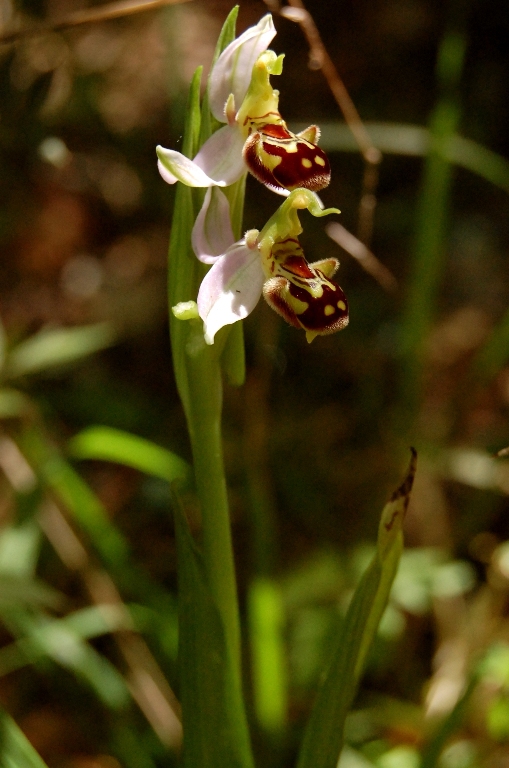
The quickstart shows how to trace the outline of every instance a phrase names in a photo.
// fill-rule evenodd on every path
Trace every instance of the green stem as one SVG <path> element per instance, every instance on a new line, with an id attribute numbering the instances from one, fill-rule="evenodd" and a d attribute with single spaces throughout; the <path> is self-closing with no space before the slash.
<path id="1" fill-rule="evenodd" d="M 200 504 L 202 519 L 202 548 L 205 566 L 210 582 L 210 587 L 223 621 L 227 642 L 240 674 L 240 636 L 237 595 L 228 501 L 223 459 L 221 431 L 222 387 L 220 364 L 217 354 L 214 349 L 205 345 L 200 321 L 190 334 L 188 347 L 191 351 L 186 360 L 188 374 L 189 396 L 188 422 L 193 454 L 196 488 Z"/>

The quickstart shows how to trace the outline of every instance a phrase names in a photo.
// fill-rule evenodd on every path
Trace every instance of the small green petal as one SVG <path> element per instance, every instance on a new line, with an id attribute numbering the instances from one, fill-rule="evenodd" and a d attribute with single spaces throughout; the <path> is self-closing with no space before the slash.
<path id="1" fill-rule="evenodd" d="M 172 312 L 175 317 L 180 320 L 190 320 L 199 318 L 198 308 L 195 301 L 187 301 L 181 302 L 172 307 Z"/>

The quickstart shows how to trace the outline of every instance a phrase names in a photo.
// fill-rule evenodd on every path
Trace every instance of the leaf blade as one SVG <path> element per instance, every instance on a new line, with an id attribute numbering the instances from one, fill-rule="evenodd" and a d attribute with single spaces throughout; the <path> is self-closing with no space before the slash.
<path id="1" fill-rule="evenodd" d="M 191 473 L 191 468 L 184 460 L 167 449 L 148 440 L 124 431 L 105 426 L 90 426 L 70 440 L 68 447 L 71 454 L 74 458 L 110 461 L 134 468 L 142 472 L 170 482 L 177 480 L 185 481 L 189 480 Z"/>
<path id="2" fill-rule="evenodd" d="M 344 723 L 378 625 L 386 605 L 403 546 L 402 526 L 412 486 L 416 463 L 416 455 L 412 448 L 412 459 L 405 479 L 384 508 L 379 527 L 377 550 L 370 565 L 365 572 L 354 594 L 332 655 L 332 659 L 326 676 L 317 696 L 305 733 L 297 768 L 336 768 L 343 742 Z"/>

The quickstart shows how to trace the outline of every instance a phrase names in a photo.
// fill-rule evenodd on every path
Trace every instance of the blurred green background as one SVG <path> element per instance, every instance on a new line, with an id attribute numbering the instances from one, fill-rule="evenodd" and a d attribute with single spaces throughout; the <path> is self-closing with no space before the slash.
<path id="1" fill-rule="evenodd" d="M 225 388 L 224 437 L 246 648 L 246 686 L 260 766 L 291 767 L 333 630 L 370 555 L 381 507 L 402 477 L 411 444 L 419 451 L 419 466 L 405 534 L 408 547 L 347 732 L 350 746 L 341 768 L 504 767 L 509 765 L 509 464 L 496 453 L 509 445 L 509 274 L 506 266 L 509 235 L 509 5 L 496 0 L 364 0 L 336 2 L 307 1 L 307 7 L 374 143 L 383 152 L 378 181 L 364 201 L 373 213 L 370 249 L 398 283 L 388 292 L 326 234 L 323 221 L 305 217 L 302 241 L 309 262 L 335 255 L 342 262 L 338 278 L 351 303 L 350 327 L 310 344 L 262 303 L 244 323 L 248 376 L 244 388 Z M 179 148 L 189 79 L 198 64 L 208 65 L 230 2 L 197 0 L 55 30 L 53 23 L 100 4 L 68 0 L 0 0 L 0 35 L 43 24 L 40 33 L 0 44 L 1 251 L 0 294 L 2 386 L 0 396 L 0 700 L 51 768 L 173 767 L 179 739 L 172 688 L 178 696 L 175 546 L 166 468 L 145 475 L 128 465 L 150 448 L 126 442 L 124 463 L 90 459 L 117 432 L 96 433 L 91 449 L 81 431 L 95 424 L 132 433 L 190 460 L 185 422 L 173 381 L 167 326 L 166 257 L 174 192 L 156 173 L 155 145 Z M 298 25 L 275 13 L 275 51 L 286 54 L 279 87 L 281 111 L 290 128 L 316 122 L 324 128 L 322 144 L 331 159 L 332 183 L 321 195 L 324 203 L 342 208 L 338 222 L 357 235 L 365 164 Z M 261 228 L 280 200 L 249 177 L 244 228 Z M 262 1 L 240 0 L 239 33 L 269 10 Z"/>

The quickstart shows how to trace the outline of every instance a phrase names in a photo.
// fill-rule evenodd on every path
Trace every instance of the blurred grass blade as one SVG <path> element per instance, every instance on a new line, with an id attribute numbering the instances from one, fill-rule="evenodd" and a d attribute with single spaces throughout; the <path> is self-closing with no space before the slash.
<path id="1" fill-rule="evenodd" d="M 283 639 L 284 611 L 279 587 L 272 580 L 265 578 L 257 578 L 250 586 L 248 600 L 254 705 L 258 721 L 262 728 L 269 733 L 277 733 L 282 731 L 286 723 L 287 711 L 287 689 L 285 648 Z"/>
<path id="2" fill-rule="evenodd" d="M 452 134 L 442 146 L 437 148 L 444 159 L 451 163 L 474 173 L 509 193 L 509 160 L 486 147 L 457 134 Z M 410 124 L 367 122 L 364 124 L 375 146 L 383 153 L 407 156 L 424 157 L 429 153 L 431 138 L 428 128 Z M 326 151 L 358 152 L 358 145 L 348 126 L 341 122 L 320 123 L 321 132 L 320 145 Z M 294 125 L 295 131 L 304 130 L 306 123 Z"/>
<path id="3" fill-rule="evenodd" d="M 175 523 L 177 543 L 179 606 L 179 649 L 180 697 L 182 705 L 184 739 L 182 768 L 253 768 L 253 763 L 241 689 L 229 646 L 226 639 L 221 618 L 211 593 L 201 555 L 189 531 L 184 511 L 176 496 L 175 511 Z"/>
<path id="4" fill-rule="evenodd" d="M 27 428 L 18 438 L 20 449 L 44 486 L 69 510 L 83 530 L 87 533 L 104 562 L 117 569 L 128 564 L 129 547 L 121 534 L 110 521 L 103 505 L 87 484 L 61 455 L 45 436 L 41 430 L 36 428 Z"/>
<path id="5" fill-rule="evenodd" d="M 175 480 L 187 481 L 191 475 L 191 468 L 185 461 L 172 452 L 145 439 L 121 430 L 103 426 L 93 426 L 84 430 L 73 438 L 68 445 L 71 455 L 78 459 L 94 459 L 114 462 L 131 467 L 147 474 L 158 477 L 171 483 Z"/>
<path id="6" fill-rule="evenodd" d="M 0 615 L 5 609 L 9 610 L 22 607 L 61 609 L 65 602 L 63 595 L 62 595 L 44 582 L 32 577 L 21 577 L 0 575 Z"/>
<path id="7" fill-rule="evenodd" d="M 470 372 L 474 377 L 483 381 L 489 381 L 496 375 L 509 359 L 509 310 L 507 310 L 499 323 L 494 329 L 488 339 L 474 357 L 470 367 Z"/>
<path id="8" fill-rule="evenodd" d="M 352 703 L 363 668 L 380 620 L 386 606 L 403 547 L 402 527 L 409 499 L 416 467 L 416 455 L 412 448 L 412 457 L 407 475 L 403 483 L 393 495 L 383 510 L 378 533 L 377 550 L 371 563 L 365 572 L 354 594 L 342 626 L 325 679 L 320 689 L 306 729 L 297 768 L 336 768 L 342 747 L 345 718 Z"/>
<path id="9" fill-rule="evenodd" d="M 8 388 L 0 389 L 0 419 L 17 418 L 21 417 L 30 413 L 32 409 L 30 400 L 27 396 L 17 390 Z"/>
<path id="10" fill-rule="evenodd" d="M 46 764 L 32 746 L 17 724 L 4 710 L 0 709 L 0 763 L 3 768 L 48 768 Z"/>
<path id="11" fill-rule="evenodd" d="M 17 525 L 5 526 L 0 534 L 0 576 L 7 576 L 17 578 L 34 578 L 41 547 L 42 537 L 40 528 L 33 519 Z"/>
<path id="12" fill-rule="evenodd" d="M 127 684 L 121 674 L 109 661 L 86 642 L 83 635 L 78 633 L 69 619 L 53 620 L 49 621 L 40 617 L 34 618 L 26 612 L 24 619 L 28 634 L 21 638 L 14 644 L 0 649 L 0 674 L 6 674 L 45 657 L 49 658 L 58 665 L 73 672 L 76 676 L 88 684 L 104 704 L 114 709 L 118 709 L 127 705 L 131 697 Z M 104 624 L 97 633 L 96 621 L 90 628 L 89 635 L 103 634 Z M 11 611 L 11 630 L 17 619 Z"/>
<path id="13" fill-rule="evenodd" d="M 459 85 L 464 65 L 467 37 L 464 31 L 466 11 L 466 3 L 461 0 L 451 0 L 449 6 L 449 17 L 448 28 L 440 44 L 437 61 L 437 82 L 440 94 L 430 120 L 430 146 L 425 165 L 419 204 L 416 237 L 405 309 L 402 320 L 400 351 L 403 357 L 402 384 L 402 401 L 405 411 L 405 418 L 414 413 L 420 400 L 423 378 L 424 351 L 434 314 L 445 258 L 450 196 L 454 169 L 446 156 L 446 150 L 458 127 L 460 115 Z"/>
<path id="14" fill-rule="evenodd" d="M 509 193 L 509 161 L 491 150 L 471 140 L 455 134 L 445 149 L 445 155 L 451 162 L 476 174 Z"/>
<path id="15" fill-rule="evenodd" d="M 462 724 L 465 714 L 466 709 L 476 686 L 479 681 L 478 674 L 474 673 L 471 677 L 462 695 L 448 715 L 439 726 L 432 738 L 424 748 L 420 765 L 420 768 L 435 768 L 439 763 L 440 755 L 450 738 L 458 729 Z"/>
<path id="16" fill-rule="evenodd" d="M 4 326 L 1 319 L 0 317 L 0 372 L 4 366 L 6 351 L 6 338 Z"/>
<path id="17" fill-rule="evenodd" d="M 106 323 L 100 323 L 90 326 L 71 328 L 45 329 L 17 345 L 6 357 L 5 370 L 5 376 L 10 379 L 31 374 L 72 363 L 109 346 L 114 343 L 115 337 L 112 327 Z"/>

